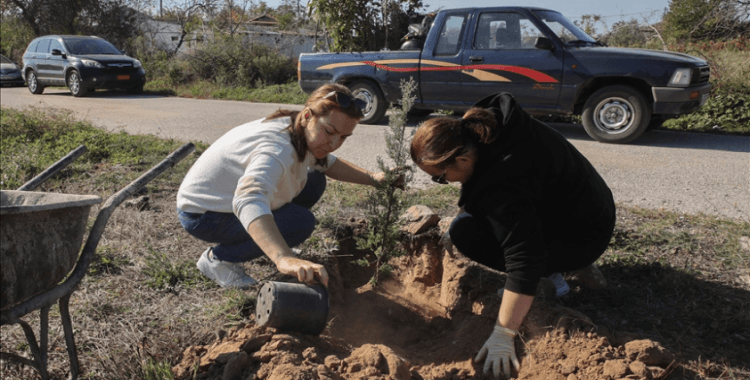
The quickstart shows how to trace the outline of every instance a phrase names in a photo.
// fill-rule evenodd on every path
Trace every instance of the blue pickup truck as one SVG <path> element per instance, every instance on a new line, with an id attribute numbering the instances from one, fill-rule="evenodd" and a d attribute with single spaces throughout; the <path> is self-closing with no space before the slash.
<path id="1" fill-rule="evenodd" d="M 533 115 L 582 115 L 584 129 L 595 140 L 612 143 L 626 143 L 632 141 L 649 129 L 660 126 L 664 119 L 692 112 L 702 106 L 708 98 L 710 69 L 706 61 L 689 55 L 663 51 L 609 47 L 588 35 L 557 11 L 532 7 L 494 7 L 444 10 L 424 18 L 421 24 L 410 25 L 410 33 L 399 51 L 300 54 L 298 65 L 298 80 L 303 91 L 310 93 L 322 84 L 333 82 L 347 85 L 357 97 L 368 102 L 363 123 L 377 123 L 382 120 L 389 105 L 400 102 L 400 80 L 412 77 L 419 84 L 413 114 L 428 114 L 434 110 L 466 111 L 477 101 L 490 94 L 505 91 L 512 93 L 523 108 Z"/>

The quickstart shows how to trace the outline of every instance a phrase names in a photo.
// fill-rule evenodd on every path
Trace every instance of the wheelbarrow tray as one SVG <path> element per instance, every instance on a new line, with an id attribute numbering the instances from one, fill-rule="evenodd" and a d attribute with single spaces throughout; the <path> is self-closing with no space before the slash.
<path id="1" fill-rule="evenodd" d="M 99 196 L 3 190 L 0 193 L 0 310 L 6 310 L 39 294 L 59 284 L 68 274 L 77 262 L 91 207 L 102 202 Z"/>

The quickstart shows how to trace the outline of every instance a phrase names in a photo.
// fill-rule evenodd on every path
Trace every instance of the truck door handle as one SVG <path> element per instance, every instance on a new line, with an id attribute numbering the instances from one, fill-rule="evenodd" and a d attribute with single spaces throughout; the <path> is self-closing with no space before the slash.
<path id="1" fill-rule="evenodd" d="M 468 58 L 471 63 L 482 63 L 484 60 L 484 58 L 480 56 L 472 56 Z"/>

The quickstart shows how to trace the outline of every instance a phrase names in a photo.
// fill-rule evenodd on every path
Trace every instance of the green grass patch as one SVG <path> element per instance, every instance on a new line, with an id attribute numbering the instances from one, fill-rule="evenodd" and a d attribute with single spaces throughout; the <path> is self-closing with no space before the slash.
<path id="1" fill-rule="evenodd" d="M 171 80 L 164 78 L 158 78 L 147 82 L 144 90 L 148 93 L 162 95 L 171 95 L 190 98 L 232 100 L 266 103 L 295 104 L 304 104 L 308 96 L 304 93 L 296 82 L 278 85 L 271 85 L 254 88 L 216 84 L 209 81 L 197 81 L 184 84 L 173 84 Z"/>
<path id="2" fill-rule="evenodd" d="M 248 319 L 255 309 L 256 297 L 249 292 L 238 289 L 227 289 L 223 295 L 223 303 L 219 304 L 216 313 L 227 319 L 234 321 L 240 321 Z"/>
<path id="3" fill-rule="evenodd" d="M 107 246 L 102 247 L 98 247 L 87 272 L 89 276 L 96 276 L 117 274 L 122 273 L 122 268 L 133 264 L 126 258 L 118 254 L 111 248 Z"/>
<path id="4" fill-rule="evenodd" d="M 0 189 L 15 189 L 43 171 L 79 146 L 85 145 L 88 151 L 44 184 L 47 188 L 54 188 L 59 181 L 76 181 L 81 175 L 85 177 L 96 169 L 112 169 L 124 167 L 130 170 L 107 170 L 108 175 L 97 176 L 96 180 L 103 186 L 105 191 L 119 190 L 118 186 L 126 184 L 157 164 L 185 143 L 171 139 L 164 139 L 147 135 L 131 135 L 124 132 L 112 133 L 96 127 L 88 122 L 77 120 L 68 112 L 43 110 L 39 108 L 28 108 L 21 111 L 5 108 L 1 108 L 0 116 Z M 155 180 L 157 183 L 175 175 L 182 177 L 198 155 L 191 155 L 179 165 Z M 196 152 L 202 152 L 209 145 L 202 143 L 196 143 Z"/>
<path id="5" fill-rule="evenodd" d="M 214 282 L 201 274 L 196 267 L 194 261 L 174 261 L 164 253 L 158 252 L 150 248 L 145 259 L 146 267 L 141 271 L 149 278 L 143 283 L 150 288 L 159 290 L 166 289 L 171 289 L 179 285 L 186 287 L 201 286 L 208 288 L 217 286 Z"/>

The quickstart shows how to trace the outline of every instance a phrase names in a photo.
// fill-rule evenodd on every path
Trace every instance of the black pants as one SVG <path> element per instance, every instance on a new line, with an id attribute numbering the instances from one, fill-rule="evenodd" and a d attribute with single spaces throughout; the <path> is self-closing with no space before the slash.
<path id="1" fill-rule="evenodd" d="M 501 244 L 492 232 L 489 222 L 485 219 L 475 217 L 467 213 L 461 213 L 452 223 L 449 230 L 451 240 L 456 248 L 463 254 L 472 260 L 502 272 L 506 272 L 504 253 L 500 250 Z M 585 241 L 565 241 L 551 237 L 545 237 L 545 243 L 548 254 L 543 276 L 547 277 L 554 273 L 561 272 L 568 272 L 582 269 L 596 261 L 604 252 L 608 246 L 615 226 L 615 219 L 613 218 L 609 226 L 605 226 L 599 231 L 590 231 Z"/>

